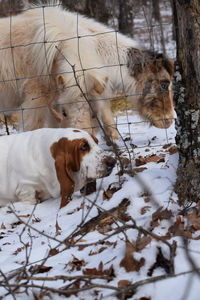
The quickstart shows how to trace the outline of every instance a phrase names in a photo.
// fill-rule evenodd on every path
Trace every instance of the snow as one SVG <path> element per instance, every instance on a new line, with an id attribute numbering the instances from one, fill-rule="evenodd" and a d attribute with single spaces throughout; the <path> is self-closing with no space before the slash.
<path id="1" fill-rule="evenodd" d="M 175 130 L 174 123 L 168 130 L 151 127 L 134 114 L 128 111 L 129 126 L 127 126 L 127 116 L 119 116 L 117 120 L 120 133 L 124 139 L 130 137 L 126 142 L 119 140 L 118 147 L 123 150 L 120 157 L 131 156 L 132 164 L 127 167 L 136 170 L 135 162 L 136 158 L 163 154 L 165 159 L 160 162 L 149 162 L 139 167 L 147 168 L 131 177 L 129 172 L 119 177 L 119 166 L 116 166 L 109 177 L 97 181 L 97 192 L 85 197 L 81 196 L 79 192 L 75 193 L 71 202 L 65 207 L 59 210 L 60 199 L 52 199 L 35 206 L 21 203 L 12 203 L 5 207 L 0 208 L 0 283 L 5 278 L 24 267 L 29 275 L 35 277 L 44 276 L 50 278 L 61 275 L 70 276 L 83 275 L 83 270 L 96 268 L 98 271 L 102 262 L 104 271 L 113 266 L 115 276 L 108 282 L 102 279 L 92 279 L 92 283 L 104 285 L 104 287 L 98 287 L 80 292 L 75 295 L 71 295 L 69 299 L 116 299 L 115 290 L 109 289 L 105 285 L 117 287 L 120 280 L 129 280 L 132 284 L 141 280 L 151 278 L 147 275 L 149 268 L 156 262 L 157 246 L 161 247 L 164 257 L 169 259 L 170 255 L 169 247 L 161 240 L 152 239 L 140 252 L 134 251 L 133 256 L 138 262 L 143 257 L 145 261 L 138 271 L 127 271 L 120 263 L 126 254 L 126 238 L 131 242 L 138 240 L 138 229 L 130 226 L 134 223 L 144 229 L 150 231 L 152 220 L 152 215 L 160 206 L 173 212 L 171 217 L 158 220 L 158 224 L 151 228 L 151 232 L 161 237 L 165 236 L 169 228 L 175 222 L 181 208 L 177 203 L 177 197 L 173 190 L 176 177 L 176 169 L 178 162 L 178 153 L 170 154 L 168 144 L 175 144 Z M 144 296 L 155 300 L 186 299 L 194 300 L 199 298 L 200 286 L 198 277 L 194 272 L 175 277 L 146 284 L 137 288 L 136 294 L 131 296 L 130 299 L 139 299 Z M 132 219 L 123 221 L 118 217 L 114 223 L 107 224 L 105 219 L 100 230 L 98 226 L 81 234 L 76 235 L 86 222 L 97 216 L 98 214 L 117 207 L 126 197 L 130 201 L 126 213 Z M 175 274 L 192 270 L 192 266 L 186 258 L 182 237 L 172 235 L 167 241 L 168 243 L 177 242 L 177 248 L 175 258 Z M 47 281 L 29 280 L 32 284 L 60 289 L 72 281 L 59 280 Z M 199 241 L 190 239 L 189 245 L 190 253 L 197 264 L 199 260 Z M 103 193 L 112 183 L 119 184 L 123 187 L 114 193 L 110 199 L 103 200 Z M 53 268 L 43 273 L 33 273 L 33 266 L 42 264 Z M 0 290 L 0 297 L 6 300 L 14 298 L 1 285 Z M 166 275 L 165 269 L 159 267 L 154 270 L 152 277 Z M 26 299 L 33 299 L 33 291 L 38 293 L 38 289 L 29 288 Z M 125 225 L 130 227 L 115 234 L 117 228 Z M 100 146 L 109 149 L 99 134 Z M 53 299 L 62 299 L 65 297 L 54 292 Z M 24 299 L 24 292 L 21 286 L 22 294 L 17 294 L 17 299 Z M 50 256 L 48 252 L 56 246 L 57 252 Z M 16 276 L 8 282 L 16 285 Z M 21 283 L 25 282 L 23 276 L 19 279 Z M 63 241 L 71 242 L 69 246 L 65 243 Z M 141 212 L 146 206 L 146 213 Z M 199 236 L 198 229 L 194 235 Z M 189 282 L 193 287 L 188 288 Z M 73 260 L 78 260 L 77 265 Z M 44 299 L 49 299 L 46 295 Z"/>
<path id="2" fill-rule="evenodd" d="M 87 284 L 102 285 L 68 296 L 73 300 L 80 299 L 95 300 L 105 299 L 112 300 L 118 299 L 116 295 L 116 289 L 120 280 L 127 280 L 132 284 L 145 280 L 128 299 L 139 300 L 145 299 L 158 300 L 198 300 L 200 291 L 199 277 L 195 272 L 191 263 L 188 258 L 184 239 L 176 233 L 177 218 L 179 217 L 187 233 L 188 226 L 193 229 L 190 238 L 186 239 L 188 243 L 188 253 L 194 261 L 196 268 L 200 267 L 199 258 L 200 238 L 199 225 L 195 230 L 192 221 L 187 220 L 181 212 L 183 208 L 178 205 L 178 198 L 174 191 L 178 161 L 178 153 L 171 154 L 169 150 L 175 143 L 176 132 L 174 123 L 168 130 L 151 127 L 133 112 L 128 111 L 126 116 L 118 116 L 116 121 L 122 138 L 117 143 L 121 153 L 121 159 L 125 157 L 131 160 L 123 175 L 119 176 L 119 163 L 109 177 L 97 181 L 97 192 L 85 197 L 81 196 L 79 192 L 75 193 L 71 202 L 59 211 L 60 198 L 49 200 L 36 206 L 20 203 L 12 203 L 0 209 L 0 298 L 7 300 L 14 299 L 21 300 L 28 299 L 65 299 L 65 296 L 56 292 L 40 295 L 40 289 L 31 286 L 36 285 L 51 288 L 68 290 L 73 287 L 74 280 L 63 281 L 54 276 L 82 276 L 85 270 L 89 269 L 89 275 L 93 275 L 92 271 L 95 267 L 99 274 L 105 276 L 104 272 L 113 266 L 114 274 L 111 280 L 96 278 L 80 283 L 80 288 Z M 133 251 L 132 257 L 138 261 L 144 258 L 146 262 L 136 271 L 128 271 L 120 264 L 126 253 L 126 241 L 132 242 L 139 240 L 145 236 L 141 230 L 147 230 L 147 237 L 151 237 L 151 241 L 141 251 Z M 174 276 L 160 280 L 162 276 L 169 276 L 163 268 L 157 267 L 150 278 L 148 271 L 156 261 L 159 246 L 165 259 L 170 259 L 170 250 L 167 242 L 172 245 L 173 241 L 177 243 L 176 252 L 174 258 Z M 169 2 L 167 0 L 161 9 L 167 56 L 175 59 L 175 44 L 172 40 L 172 26 Z M 85 228 L 84 224 L 107 211 L 118 207 L 123 199 L 128 199 L 129 203 L 125 212 L 130 219 L 122 219 L 117 216 L 114 223 L 109 222 L 109 218 L 104 218 L 102 224 L 99 220 L 94 227 L 81 232 Z M 149 34 L 143 11 L 138 11 L 135 20 L 134 37 L 149 49 Z M 160 40 L 160 30 L 158 24 L 151 24 L 155 25 L 152 33 L 154 50 L 162 51 Z M 163 155 L 164 159 L 159 162 L 148 162 L 143 165 L 136 167 L 136 159 L 149 157 L 153 155 L 159 156 Z M 122 188 L 112 194 L 111 199 L 104 199 L 104 193 L 112 183 Z M 13 295 L 3 287 L 3 282 L 11 288 L 11 284 L 17 284 L 21 285 L 20 289 Z M 155 214 L 158 209 L 170 211 L 172 216 L 165 215 L 156 219 Z M 99 133 L 98 137 L 100 146 L 105 149 L 111 150 Z M 52 268 L 41 271 L 32 268 L 41 265 Z M 26 294 L 22 284 L 31 285 Z M 14 128 L 9 128 L 12 135 L 17 133 Z M 101 261 L 103 265 L 103 272 L 99 270 Z M 58 250 L 49 256 L 51 249 Z M 5 129 L 1 129 L 0 134 L 6 134 Z M 134 171 L 140 168 L 147 168 L 138 172 Z M 193 212 L 191 207 L 188 214 Z M 46 277 L 39 281 L 39 277 Z M 172 233 L 166 238 L 168 232 Z M 153 278 L 154 282 L 148 282 Z"/>

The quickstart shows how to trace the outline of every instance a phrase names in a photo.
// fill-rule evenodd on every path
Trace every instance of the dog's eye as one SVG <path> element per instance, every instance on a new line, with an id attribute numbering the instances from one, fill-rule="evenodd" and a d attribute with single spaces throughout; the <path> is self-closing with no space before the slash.
<path id="1" fill-rule="evenodd" d="M 67 117 L 67 113 L 66 113 L 65 109 L 62 109 L 62 115 L 66 118 Z"/>
<path id="2" fill-rule="evenodd" d="M 169 84 L 168 82 L 161 82 L 161 84 L 160 85 L 163 90 L 168 90 Z"/>
<path id="3" fill-rule="evenodd" d="M 89 144 L 85 142 L 81 147 L 81 150 L 84 151 L 88 151 L 90 149 Z"/>

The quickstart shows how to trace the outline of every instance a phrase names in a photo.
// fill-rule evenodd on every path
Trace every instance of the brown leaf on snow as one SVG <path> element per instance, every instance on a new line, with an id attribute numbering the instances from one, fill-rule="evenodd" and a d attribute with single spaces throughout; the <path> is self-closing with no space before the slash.
<path id="1" fill-rule="evenodd" d="M 11 228 L 14 228 L 18 226 L 19 225 L 23 224 L 23 222 L 19 220 L 20 221 L 17 221 L 11 224 Z"/>
<path id="2" fill-rule="evenodd" d="M 138 173 L 142 172 L 148 169 L 145 167 L 137 167 L 139 168 L 134 168 L 134 170 L 137 174 Z"/>
<path id="3" fill-rule="evenodd" d="M 141 238 L 137 239 L 137 240 L 132 242 L 133 248 L 134 246 L 134 251 L 138 252 L 142 250 L 151 242 L 152 238 L 149 236 L 144 236 Z"/>
<path id="4" fill-rule="evenodd" d="M 30 217 L 30 214 L 26 214 L 28 215 L 18 215 L 19 218 L 26 218 Z"/>
<path id="5" fill-rule="evenodd" d="M 6 229 L 5 225 L 4 224 L 3 222 L 1 225 L 1 229 Z"/>
<path id="6" fill-rule="evenodd" d="M 54 248 L 55 249 L 51 249 L 49 252 L 50 257 L 51 256 L 54 256 L 59 253 L 59 250 Z"/>
<path id="7" fill-rule="evenodd" d="M 128 168 L 131 164 L 131 160 L 129 158 L 125 157 L 120 157 L 121 161 L 121 163 L 122 163 L 124 168 Z"/>
<path id="8" fill-rule="evenodd" d="M 37 272 L 38 273 L 45 273 L 51 270 L 53 268 L 50 266 L 45 266 L 41 265 L 43 266 L 39 266 L 39 268 Z"/>
<path id="9" fill-rule="evenodd" d="M 31 266 L 29 269 L 29 271 L 33 274 L 45 273 L 51 270 L 52 268 L 51 266 L 37 265 L 33 265 L 35 266 Z"/>
<path id="10" fill-rule="evenodd" d="M 129 220 L 131 218 L 126 213 L 127 208 L 130 203 L 130 199 L 124 198 L 117 206 L 107 211 L 99 212 L 98 216 L 95 217 L 91 219 L 82 226 L 80 230 L 77 231 L 74 235 L 74 237 L 78 236 L 82 236 L 97 229 L 98 231 L 99 229 L 103 232 L 104 232 L 111 229 L 111 221 L 113 224 L 116 220 L 116 218 L 124 221 L 125 222 Z M 103 228 L 104 226 L 105 224 L 105 228 Z"/>
<path id="11" fill-rule="evenodd" d="M 135 163 L 136 167 L 138 167 L 147 163 L 145 160 L 145 159 L 146 158 L 140 157 L 135 159 Z"/>
<path id="12" fill-rule="evenodd" d="M 34 300 L 41 300 L 45 298 L 43 297 L 48 297 L 50 300 L 51 298 L 50 292 L 49 294 L 47 291 L 42 291 L 38 294 L 35 292 L 33 292 Z"/>
<path id="13" fill-rule="evenodd" d="M 141 215 L 143 215 L 152 208 L 150 207 L 152 206 L 146 206 L 142 207 L 140 211 Z"/>
<path id="14" fill-rule="evenodd" d="M 185 216 L 185 217 L 191 225 L 195 230 L 200 230 L 200 211 L 196 209 L 193 209 L 193 212 L 190 214 Z"/>
<path id="15" fill-rule="evenodd" d="M 68 291 L 73 290 L 71 292 L 65 295 L 65 297 L 71 297 L 71 295 L 75 295 L 75 297 L 78 293 L 79 292 L 75 290 L 81 289 L 80 288 L 80 283 L 81 285 L 80 281 L 76 281 L 71 285 L 70 286 L 70 290 L 68 287 Z"/>
<path id="16" fill-rule="evenodd" d="M 103 269 L 103 265 L 102 261 L 101 261 L 98 267 L 98 269 L 96 268 L 87 268 L 83 270 L 83 274 L 88 275 L 105 275 L 110 277 L 114 277 L 115 276 L 114 274 L 114 270 L 112 265 L 107 269 Z"/>
<path id="17" fill-rule="evenodd" d="M 146 260 L 142 257 L 139 261 L 137 260 L 133 257 L 133 253 L 135 250 L 135 245 L 129 242 L 126 242 L 126 252 L 125 257 L 121 260 L 120 265 L 122 267 L 124 267 L 127 272 L 136 271 L 138 272 L 143 265 L 144 265 L 145 261 Z"/>
<path id="18" fill-rule="evenodd" d="M 32 219 L 32 223 L 37 223 L 41 222 L 41 219 L 37 217 L 34 217 L 34 219 Z"/>
<path id="19" fill-rule="evenodd" d="M 105 192 L 104 190 L 103 196 L 103 200 L 107 200 L 111 199 L 114 193 L 121 189 L 121 185 L 118 183 L 111 183 L 108 187 L 108 188 Z"/>
<path id="20" fill-rule="evenodd" d="M 100 243 L 103 244 L 110 246 L 114 246 L 112 247 L 115 248 L 117 244 L 117 241 L 113 242 L 108 241 L 104 241 Z"/>
<path id="21" fill-rule="evenodd" d="M 121 288 L 125 288 L 131 284 L 132 283 L 128 280 L 120 280 L 118 283 L 118 287 Z"/>
<path id="22" fill-rule="evenodd" d="M 56 221 L 56 236 L 61 234 L 61 229 L 59 225 L 57 219 Z"/>
<path id="23" fill-rule="evenodd" d="M 41 299 L 40 295 L 33 291 L 33 294 L 34 300 L 42 300 L 42 297 Z"/>
<path id="24" fill-rule="evenodd" d="M 172 155 L 178 152 L 178 150 L 177 146 L 173 145 L 175 146 L 171 146 L 169 149 L 170 156 L 171 155 Z"/>
<path id="25" fill-rule="evenodd" d="M 145 203 L 147 203 L 151 201 L 151 198 L 149 197 L 145 197 L 144 200 Z"/>
<path id="26" fill-rule="evenodd" d="M 170 143 L 171 144 L 166 144 L 161 148 L 165 149 L 168 149 L 172 144 Z"/>
<path id="27" fill-rule="evenodd" d="M 70 270 L 68 271 L 73 272 L 74 270 L 79 271 L 80 271 L 83 266 L 86 266 L 86 262 L 83 260 L 78 259 L 77 257 L 73 256 L 73 260 L 66 265 L 66 267 L 69 266 L 70 268 Z"/>
<path id="28" fill-rule="evenodd" d="M 136 300 L 151 300 L 151 297 L 143 297 L 135 299 Z"/>
<path id="29" fill-rule="evenodd" d="M 168 233 L 167 235 L 182 236 L 193 239 L 192 235 L 192 234 L 197 231 L 200 230 L 200 211 L 199 204 L 198 202 L 197 206 L 192 209 L 187 215 L 183 216 L 178 215 L 176 218 L 176 222 L 169 228 Z M 200 236 L 196 237 L 194 239 L 200 239 Z"/>
<path id="30" fill-rule="evenodd" d="M 24 246 L 22 247 L 20 247 L 15 250 L 13 254 L 16 255 L 22 251 L 24 250 Z"/>
<path id="31" fill-rule="evenodd" d="M 101 247 L 100 249 L 96 251 L 91 251 L 93 250 L 90 251 L 89 256 L 95 255 L 100 253 L 107 249 L 107 247 Z"/>
<path id="32" fill-rule="evenodd" d="M 160 207 L 152 214 L 152 218 L 151 227 L 155 228 L 155 227 L 159 225 L 159 221 L 161 221 L 165 219 L 169 220 L 173 215 L 171 210 L 165 209 L 164 210 L 162 205 L 161 207 Z"/>
<path id="33" fill-rule="evenodd" d="M 114 223 L 115 219 L 114 220 L 113 216 L 106 216 L 104 219 L 100 220 L 99 225 L 98 223 L 97 230 L 102 234 L 104 234 L 112 230 L 112 224 Z"/>
<path id="34" fill-rule="evenodd" d="M 123 300 L 128 299 L 132 296 L 134 295 L 136 290 L 131 289 L 131 286 L 128 290 L 124 291 L 122 289 L 122 293 L 117 295 L 118 299 Z M 128 280 L 120 280 L 118 283 L 118 288 L 124 289 L 128 288 L 131 284 L 132 283 Z"/>
<path id="35" fill-rule="evenodd" d="M 165 156 L 164 154 L 156 155 L 154 154 L 150 156 L 136 158 L 135 162 L 136 166 L 140 166 L 146 164 L 150 162 L 161 163 L 159 162 L 164 162 L 165 160 Z"/>
<path id="36" fill-rule="evenodd" d="M 168 144 L 167 144 L 163 146 L 164 147 L 162 148 L 167 150 L 164 152 L 169 152 L 170 155 L 172 155 L 178 152 L 178 149 L 176 145 Z"/>

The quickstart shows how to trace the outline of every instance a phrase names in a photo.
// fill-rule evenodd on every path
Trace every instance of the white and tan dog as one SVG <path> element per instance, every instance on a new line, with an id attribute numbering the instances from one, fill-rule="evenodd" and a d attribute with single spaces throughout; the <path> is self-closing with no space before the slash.
<path id="1" fill-rule="evenodd" d="M 58 198 L 61 193 L 61 207 L 65 206 L 70 199 L 73 192 L 79 190 L 90 181 L 107 176 L 110 174 L 115 164 L 115 159 L 110 155 L 101 149 L 97 144 L 97 139 L 85 131 L 70 128 L 66 129 L 39 129 L 34 131 L 0 137 L 0 205 L 4 205 L 11 201 L 23 201 L 35 204 L 38 200 L 43 201 L 50 198 Z"/>
<path id="2" fill-rule="evenodd" d="M 131 102 L 140 115 L 154 125 L 160 128 L 168 128 L 173 120 L 173 104 L 170 93 L 170 85 L 173 74 L 173 63 L 163 55 L 141 49 L 135 41 L 91 19 L 86 18 L 78 14 L 63 10 L 59 5 L 55 6 L 49 2 L 49 6 L 32 7 L 19 15 L 0 19 L 0 111 L 12 112 L 22 107 L 23 115 L 24 130 L 31 130 L 43 127 L 76 127 L 89 130 L 93 124 L 88 104 L 83 95 L 85 93 L 93 108 L 92 117 L 97 115 L 104 125 L 108 134 L 115 140 L 118 136 L 110 107 L 109 99 L 113 98 L 114 94 L 122 91 L 125 97 L 129 96 Z"/>

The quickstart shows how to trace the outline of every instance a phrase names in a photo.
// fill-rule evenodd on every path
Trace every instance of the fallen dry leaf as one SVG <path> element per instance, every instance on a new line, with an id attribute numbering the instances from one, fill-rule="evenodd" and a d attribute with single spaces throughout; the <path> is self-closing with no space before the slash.
<path id="1" fill-rule="evenodd" d="M 134 170 L 137 174 L 138 173 L 142 172 L 148 169 L 145 167 L 137 167 L 139 168 L 134 168 Z"/>
<path id="2" fill-rule="evenodd" d="M 59 225 L 57 219 L 56 221 L 56 236 L 61 234 L 61 229 Z"/>
<path id="3" fill-rule="evenodd" d="M 18 226 L 19 225 L 23 224 L 23 222 L 19 220 L 20 221 L 15 222 L 11 224 L 11 228 L 14 228 Z"/>
<path id="4" fill-rule="evenodd" d="M 132 242 L 133 248 L 134 246 L 134 251 L 138 252 L 142 250 L 150 243 L 151 243 L 152 238 L 149 236 L 144 236 L 140 238 L 139 238 L 135 241 Z"/>
<path id="5" fill-rule="evenodd" d="M 103 269 L 103 262 L 101 261 L 98 267 L 98 269 L 94 268 L 87 268 L 83 270 L 83 274 L 88 275 L 105 275 L 110 277 L 114 277 L 115 276 L 114 274 L 114 270 L 112 265 L 107 269 Z"/>
<path id="6" fill-rule="evenodd" d="M 151 300 L 151 297 L 143 297 L 135 299 L 136 300 Z"/>
<path id="7" fill-rule="evenodd" d="M 151 202 L 149 201 L 151 200 L 150 197 L 145 197 L 144 200 L 145 203 Z"/>
<path id="8" fill-rule="evenodd" d="M 134 289 L 129 288 L 128 290 L 124 291 L 120 294 L 117 295 L 118 299 L 123 300 L 128 299 L 135 294 L 136 290 Z M 118 288 L 124 289 L 128 288 L 131 284 L 132 283 L 128 280 L 120 280 L 118 283 Z"/>
<path id="9" fill-rule="evenodd" d="M 77 258 L 74 256 L 73 255 L 73 260 L 66 265 L 66 267 L 69 266 L 70 268 L 70 270 L 68 271 L 73 272 L 74 270 L 79 271 L 80 271 L 83 266 L 86 266 L 86 264 L 84 260 L 81 260 Z"/>
<path id="10" fill-rule="evenodd" d="M 161 207 L 160 207 L 152 214 L 152 218 L 151 227 L 155 228 L 156 227 L 159 225 L 159 221 L 166 219 L 170 219 L 173 215 L 171 210 L 165 209 L 164 210 L 162 205 Z"/>
<path id="11" fill-rule="evenodd" d="M 100 249 L 96 251 L 91 251 L 93 250 L 90 251 L 89 256 L 95 255 L 100 253 L 107 249 L 107 247 L 101 247 Z"/>
<path id="12" fill-rule="evenodd" d="M 170 156 L 171 155 L 172 155 L 178 152 L 178 150 L 177 146 L 173 145 L 175 146 L 171 146 L 169 149 Z"/>
<path id="13" fill-rule="evenodd" d="M 80 281 L 76 281 L 71 285 L 70 286 L 70 290 L 68 287 L 68 291 L 73 290 L 71 292 L 65 295 L 65 297 L 71 297 L 71 295 L 75 295 L 75 297 L 78 293 L 78 291 L 76 290 L 80 289 L 80 283 L 81 285 Z"/>
<path id="14" fill-rule="evenodd" d="M 125 257 L 121 260 L 120 265 L 122 267 L 124 267 L 127 272 L 136 271 L 138 272 L 140 269 L 144 264 L 145 263 L 145 259 L 142 257 L 139 261 L 134 258 L 133 255 L 134 250 L 135 252 L 135 247 L 132 243 L 128 242 L 126 242 L 126 252 Z"/>
<path id="15" fill-rule="evenodd" d="M 51 266 L 37 265 L 33 265 L 35 266 L 31 266 L 29 269 L 29 271 L 33 274 L 45 273 L 51 270 L 52 268 Z"/>
<path id="16" fill-rule="evenodd" d="M 17 217 L 22 218 L 26 218 L 30 217 L 30 214 L 26 214 L 28 215 L 20 215 Z"/>
<path id="17" fill-rule="evenodd" d="M 125 157 L 121 157 L 120 160 L 121 158 L 121 163 L 122 163 L 124 168 L 128 168 L 131 164 L 131 160 L 129 158 Z"/>
<path id="18" fill-rule="evenodd" d="M 37 217 L 33 217 L 35 218 L 33 219 L 32 220 L 33 225 L 34 223 L 38 223 L 41 222 L 41 219 Z"/>
<path id="19" fill-rule="evenodd" d="M 120 280 L 118 283 L 118 287 L 121 288 L 125 288 L 132 283 L 128 280 Z"/>
<path id="20" fill-rule="evenodd" d="M 150 156 L 136 158 L 135 163 L 137 167 L 148 163 L 150 162 L 161 163 L 159 162 L 164 162 L 165 160 L 165 156 L 164 154 L 156 155 L 154 154 Z"/>
<path id="21" fill-rule="evenodd" d="M 16 249 L 13 254 L 16 255 L 25 249 L 23 248 L 25 247 L 20 247 Z"/>
<path id="22" fill-rule="evenodd" d="M 192 208 L 189 213 L 184 216 L 177 215 L 179 216 L 176 217 L 176 221 L 169 229 L 167 235 L 181 236 L 182 236 L 193 239 L 192 234 L 197 231 L 200 230 L 200 215 L 199 202 L 196 207 Z M 196 239 L 200 239 L 200 236 L 196 237 L 194 238 Z"/>
<path id="23" fill-rule="evenodd" d="M 176 222 L 171 226 L 170 226 L 166 235 L 166 237 L 175 236 L 183 236 L 187 238 L 192 238 L 192 233 L 184 229 L 184 220 L 180 217 L 182 216 L 177 216 L 176 218 Z"/>
<path id="24" fill-rule="evenodd" d="M 51 249 L 49 252 L 50 257 L 51 256 L 54 256 L 59 253 L 59 250 L 54 248 L 55 249 Z"/>
<path id="25" fill-rule="evenodd" d="M 170 142 L 169 144 L 165 144 L 162 148 L 164 149 L 168 149 L 172 144 Z"/>
<path id="26" fill-rule="evenodd" d="M 111 183 L 108 187 L 108 188 L 105 192 L 104 190 L 103 196 L 103 200 L 107 200 L 111 199 L 114 193 L 121 189 L 121 185 L 118 183 Z"/>
<path id="27" fill-rule="evenodd" d="M 142 207 L 140 211 L 141 215 L 143 215 L 152 208 L 150 207 L 152 206 L 146 206 Z"/>
<path id="28" fill-rule="evenodd" d="M 188 221 L 193 227 L 196 230 L 200 230 L 200 212 L 197 210 L 195 209 L 194 208 L 192 213 L 185 216 L 185 217 Z"/>
<path id="29" fill-rule="evenodd" d="M 1 229 L 6 229 L 5 225 L 4 224 L 3 222 L 1 225 Z"/>

